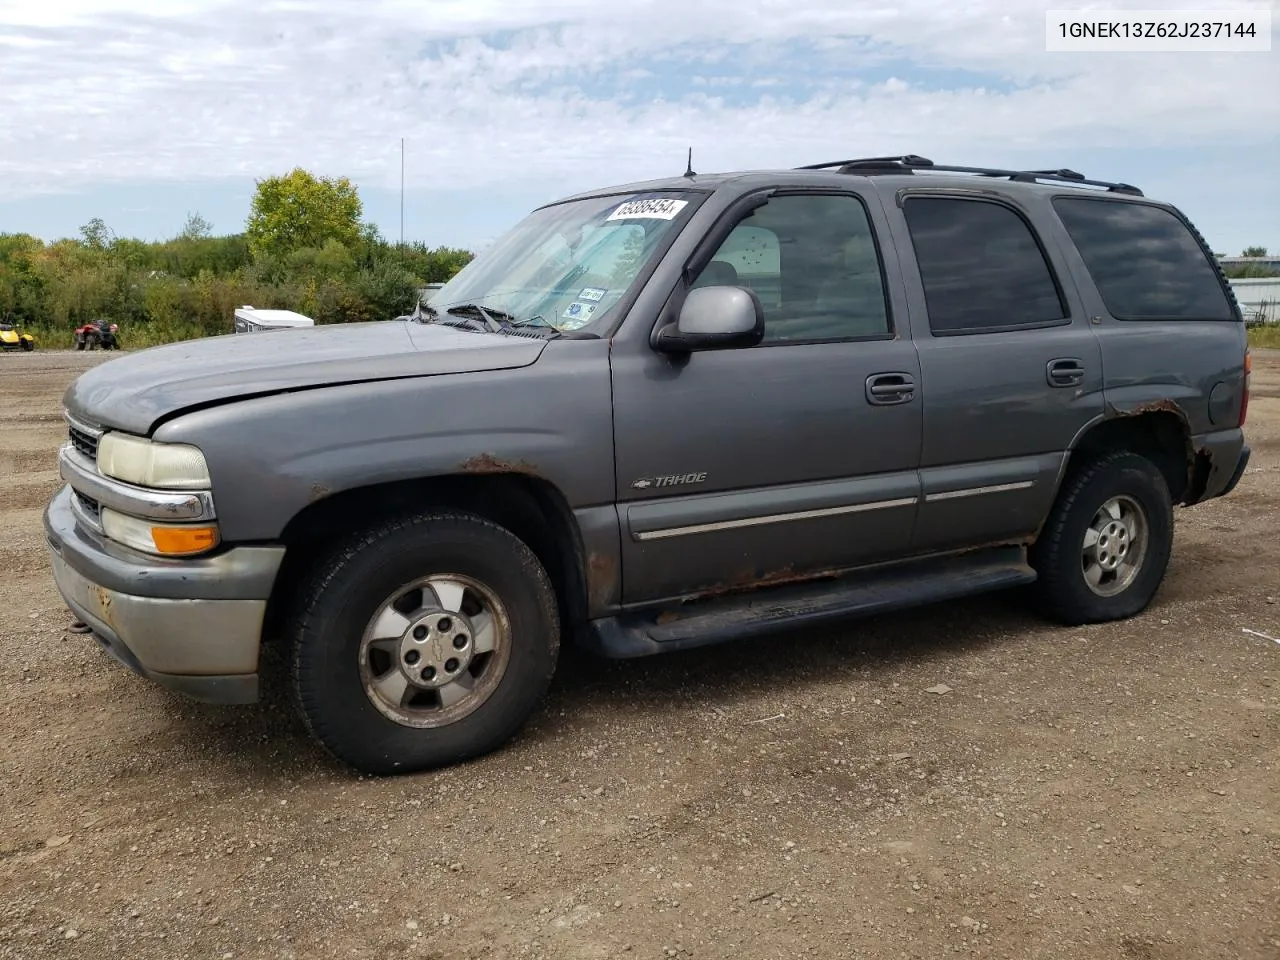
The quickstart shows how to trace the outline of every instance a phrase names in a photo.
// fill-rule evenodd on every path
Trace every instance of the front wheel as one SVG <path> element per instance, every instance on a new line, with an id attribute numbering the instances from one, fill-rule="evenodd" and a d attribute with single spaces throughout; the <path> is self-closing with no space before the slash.
<path id="1" fill-rule="evenodd" d="M 555 593 L 544 568 L 529 548 L 507 530 L 473 515 L 435 513 L 396 519 L 357 537 L 320 564 L 304 592 L 294 633 L 293 679 L 296 699 L 309 730 L 332 754 L 361 771 L 373 774 L 405 773 L 449 764 L 495 750 L 522 727 L 547 689 L 557 662 L 560 630 Z"/>
<path id="2" fill-rule="evenodd" d="M 1124 619 L 1138 614 L 1149 605 L 1165 576 L 1173 540 L 1172 499 L 1165 479 L 1157 467 L 1141 455 L 1123 452 L 1096 459 L 1069 474 L 1030 557 L 1038 573 L 1036 588 L 1046 612 L 1063 623 L 1074 625 Z"/>

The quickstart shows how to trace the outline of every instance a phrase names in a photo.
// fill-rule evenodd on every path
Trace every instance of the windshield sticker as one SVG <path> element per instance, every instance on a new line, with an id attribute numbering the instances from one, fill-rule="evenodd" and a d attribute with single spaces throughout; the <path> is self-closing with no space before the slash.
<path id="1" fill-rule="evenodd" d="M 627 219 L 651 219 L 672 220 L 688 205 L 688 201 L 665 198 L 630 201 L 622 204 L 607 218 L 605 222 Z"/>
<path id="2" fill-rule="evenodd" d="M 575 330 L 587 324 L 596 308 L 596 304 L 575 301 L 568 306 L 561 316 L 567 322 L 560 325 L 561 329 Z"/>
<path id="3" fill-rule="evenodd" d="M 607 293 L 607 289 L 601 288 L 585 287 L 579 293 L 577 299 L 583 301 L 598 302 L 602 300 Z"/>

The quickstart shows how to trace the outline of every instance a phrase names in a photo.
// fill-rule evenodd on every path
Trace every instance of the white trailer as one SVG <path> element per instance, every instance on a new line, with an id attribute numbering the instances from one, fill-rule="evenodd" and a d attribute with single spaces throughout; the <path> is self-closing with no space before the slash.
<path id="1" fill-rule="evenodd" d="M 312 327 L 316 324 L 313 319 L 293 311 L 280 309 L 258 309 L 248 305 L 235 309 L 235 333 L 249 333 L 269 330 Z"/>

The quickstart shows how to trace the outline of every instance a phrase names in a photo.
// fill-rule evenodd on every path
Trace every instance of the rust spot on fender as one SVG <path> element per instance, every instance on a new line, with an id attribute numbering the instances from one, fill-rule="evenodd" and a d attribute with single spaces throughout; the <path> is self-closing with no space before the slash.
<path id="1" fill-rule="evenodd" d="M 1196 451 L 1192 443 L 1190 423 L 1186 413 L 1175 401 L 1167 398 L 1161 398 L 1140 403 L 1129 409 L 1110 408 L 1111 415 L 1116 418 L 1128 418 L 1157 413 L 1162 414 L 1171 414 L 1177 418 L 1183 428 L 1187 486 L 1185 494 L 1181 502 L 1185 504 L 1193 503 L 1203 491 L 1208 475 L 1208 465 L 1201 464 L 1201 458 L 1209 459 L 1206 451 Z M 1201 488 L 1198 494 L 1195 489 L 1198 483 Z"/>
<path id="2" fill-rule="evenodd" d="M 1134 407 L 1132 411 L 1120 412 L 1120 416 L 1131 416 L 1157 412 L 1165 412 L 1173 414 L 1185 421 L 1186 415 L 1175 401 L 1165 398 L 1143 402 Z"/>
<path id="3" fill-rule="evenodd" d="M 617 595 L 617 571 L 614 559 L 604 554 L 593 552 L 587 557 L 587 587 L 590 606 L 597 609 L 615 602 Z"/>
<path id="4" fill-rule="evenodd" d="M 483 453 L 464 460 L 460 465 L 460 469 L 463 473 L 479 474 L 519 473 L 535 475 L 539 472 L 534 465 L 524 460 L 508 460 L 500 458 L 490 453 Z"/>
<path id="5" fill-rule="evenodd" d="M 1113 418 L 1130 418 L 1155 413 L 1166 413 L 1174 415 L 1189 431 L 1189 422 L 1186 414 L 1176 402 L 1167 398 L 1161 398 L 1140 403 L 1131 408 L 1122 409 L 1111 406 L 1109 412 Z M 1188 443 L 1188 457 L 1193 453 Z"/>

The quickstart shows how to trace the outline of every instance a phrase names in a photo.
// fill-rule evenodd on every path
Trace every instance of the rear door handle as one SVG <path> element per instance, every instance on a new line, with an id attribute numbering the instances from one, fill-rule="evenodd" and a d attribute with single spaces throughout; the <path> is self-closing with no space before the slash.
<path id="1" fill-rule="evenodd" d="M 866 400 L 873 405 L 891 405 L 909 402 L 914 398 L 915 386 L 914 379 L 907 373 L 882 373 L 869 376 L 866 381 Z"/>
<path id="2" fill-rule="evenodd" d="M 1047 380 L 1050 385 L 1056 387 L 1076 386 L 1082 383 L 1085 375 L 1085 369 L 1081 360 L 1077 358 L 1058 358 L 1048 362 L 1046 369 Z"/>

